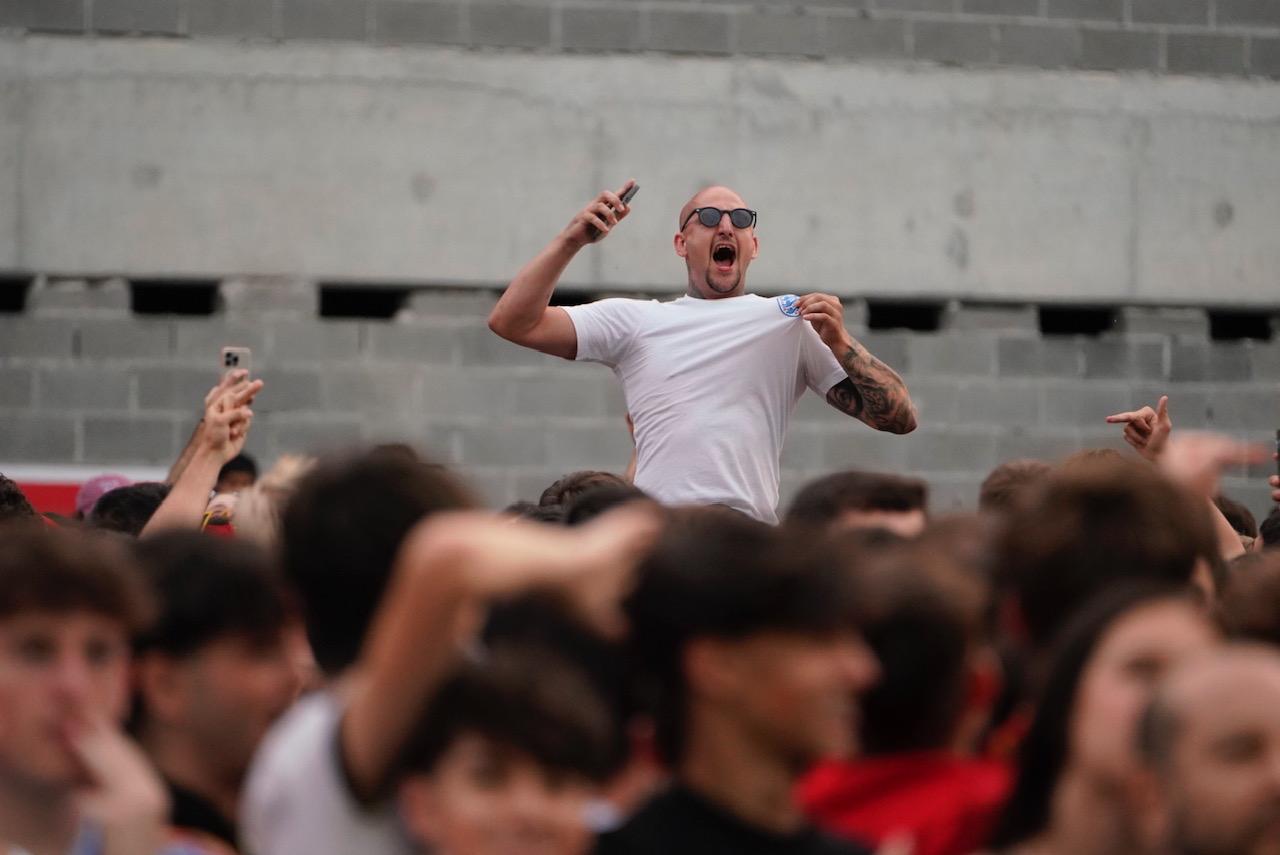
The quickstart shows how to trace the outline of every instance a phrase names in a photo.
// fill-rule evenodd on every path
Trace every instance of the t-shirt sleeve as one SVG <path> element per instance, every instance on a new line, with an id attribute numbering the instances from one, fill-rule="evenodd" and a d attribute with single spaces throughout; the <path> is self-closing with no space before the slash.
<path id="1" fill-rule="evenodd" d="M 848 376 L 839 362 L 810 324 L 804 323 L 801 350 L 801 360 L 806 385 L 817 394 L 825 398 L 830 389 Z"/>
<path id="2" fill-rule="evenodd" d="M 587 304 L 564 307 L 574 325 L 577 338 L 576 360 L 592 361 L 615 367 L 624 357 L 627 349 L 634 339 L 638 326 L 641 301 L 623 298 L 610 298 Z"/>

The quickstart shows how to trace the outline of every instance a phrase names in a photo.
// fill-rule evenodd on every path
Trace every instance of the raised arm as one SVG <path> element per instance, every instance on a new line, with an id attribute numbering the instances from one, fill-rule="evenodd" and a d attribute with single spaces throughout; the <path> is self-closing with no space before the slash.
<path id="1" fill-rule="evenodd" d="M 803 319 L 809 321 L 848 375 L 828 391 L 826 399 L 830 405 L 878 430 L 899 434 L 911 433 L 917 426 L 916 411 L 902 378 L 891 368 L 873 355 L 850 335 L 844 325 L 842 304 L 836 296 L 816 293 L 802 296 L 797 303 Z"/>
<path id="2" fill-rule="evenodd" d="M 635 182 L 629 181 L 616 194 L 605 190 L 574 216 L 570 223 L 536 256 L 519 271 L 489 315 L 488 326 L 494 333 L 514 343 L 569 360 L 575 358 L 577 349 L 576 330 L 564 309 L 548 305 L 560 276 L 581 248 L 604 238 L 630 211 L 620 198 Z"/>

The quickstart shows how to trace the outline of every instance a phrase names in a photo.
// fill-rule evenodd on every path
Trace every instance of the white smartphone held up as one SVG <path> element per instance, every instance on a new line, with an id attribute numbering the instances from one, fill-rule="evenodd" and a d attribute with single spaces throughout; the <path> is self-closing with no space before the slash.
<path id="1" fill-rule="evenodd" d="M 221 348 L 219 356 L 219 376 L 224 377 L 232 371 L 243 369 L 251 374 L 252 370 L 251 363 L 252 356 L 250 348 L 242 347 L 228 346 Z"/>

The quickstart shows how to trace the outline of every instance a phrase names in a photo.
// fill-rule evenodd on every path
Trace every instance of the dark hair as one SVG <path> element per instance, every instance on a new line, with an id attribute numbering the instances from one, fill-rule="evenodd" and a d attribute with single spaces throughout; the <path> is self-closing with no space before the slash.
<path id="1" fill-rule="evenodd" d="M 367 630 L 380 601 L 404 537 L 424 517 L 434 512 L 475 507 L 475 502 L 462 484 L 442 468 L 398 453 L 374 451 L 353 457 L 325 460 L 303 478 L 282 513 L 282 563 L 286 577 L 299 596 L 308 635 L 317 663 L 324 673 L 332 677 L 356 661 Z"/>
<path id="2" fill-rule="evenodd" d="M 1227 635 L 1234 639 L 1258 641 L 1280 646 L 1280 551 L 1266 550 L 1260 553 L 1248 553 L 1232 562 L 1229 569 L 1229 580 L 1218 600 L 1218 616 Z"/>
<path id="3" fill-rule="evenodd" d="M 171 490 L 169 485 L 159 482 L 142 482 L 117 488 L 104 494 L 93 507 L 89 520 L 90 525 L 96 528 L 123 533 L 137 537 Z"/>
<path id="4" fill-rule="evenodd" d="M 565 509 L 564 519 L 566 526 L 575 526 L 583 524 L 615 508 L 633 501 L 648 500 L 649 496 L 642 490 L 630 484 L 597 486 L 583 491 L 576 496 Z"/>
<path id="5" fill-rule="evenodd" d="M 211 641 L 230 636 L 244 636 L 255 642 L 268 643 L 276 640 L 288 620 L 289 610 L 285 594 L 266 554 L 252 542 L 210 536 L 196 531 L 171 531 L 139 542 L 137 550 L 141 566 L 156 595 L 159 607 L 157 619 L 134 643 L 139 652 L 155 651 L 179 658 L 194 654 Z"/>
<path id="6" fill-rule="evenodd" d="M 0 473 L 0 522 L 15 519 L 28 518 L 36 516 L 36 512 L 25 495 L 15 482 Z"/>
<path id="7" fill-rule="evenodd" d="M 1043 461 L 1031 459 L 1018 459 L 1002 463 L 995 467 L 981 483 L 979 498 L 979 510 L 983 512 L 1006 513 L 1028 500 L 1028 493 L 1045 482 L 1053 468 Z"/>
<path id="8" fill-rule="evenodd" d="M 558 505 L 567 507 L 578 495 L 589 489 L 606 485 L 615 486 L 627 486 L 628 482 L 616 474 L 604 471 L 582 470 L 565 475 L 546 488 L 541 495 L 539 501 L 540 505 Z"/>
<path id="9" fill-rule="evenodd" d="M 675 510 L 656 547 L 639 569 L 637 584 L 623 605 L 631 626 L 630 642 L 641 700 L 654 715 L 658 750 L 672 764 L 683 755 L 687 690 L 681 655 L 688 642 L 701 638 L 740 639 L 771 630 L 815 635 L 854 625 L 852 579 L 824 540 L 777 530 L 735 512 L 711 508 Z"/>
<path id="10" fill-rule="evenodd" d="M 90 612 L 118 621 L 130 636 L 140 630 L 152 619 L 153 603 L 146 585 L 134 566 L 126 544 L 117 537 L 98 532 L 69 529 L 50 530 L 43 527 L 8 524 L 0 532 L 0 620 L 31 612 L 71 613 Z"/>
<path id="11" fill-rule="evenodd" d="M 875 511 L 906 512 L 925 509 L 927 502 L 927 484 L 921 479 L 890 474 L 850 470 L 824 476 L 808 483 L 796 494 L 786 515 L 786 521 L 825 525 L 838 519 L 842 513 L 849 511 Z"/>
<path id="12" fill-rule="evenodd" d="M 524 752 L 547 771 L 576 774 L 593 781 L 603 781 L 609 770 L 602 762 L 612 740 L 610 717 L 600 700 L 577 674 L 558 661 L 543 654 L 498 647 L 482 661 L 465 663 L 440 686 L 405 750 L 404 773 L 431 772 L 450 746 L 464 734 L 477 734 L 504 748 Z"/>
<path id="13" fill-rule="evenodd" d="M 254 458 L 247 454 L 241 453 L 225 463 L 221 468 L 217 477 L 217 482 L 221 482 L 229 473 L 245 473 L 256 479 L 258 475 L 258 467 Z"/>
<path id="14" fill-rule="evenodd" d="M 1102 640 L 1119 620 L 1134 610 L 1162 600 L 1184 600 L 1190 604 L 1195 600 L 1185 585 L 1174 586 L 1154 580 L 1137 580 L 1103 592 L 1076 615 L 1064 631 L 1058 646 L 1031 725 L 1020 747 L 1015 783 L 990 844 L 991 849 L 1007 849 L 1028 840 L 1046 829 L 1050 820 L 1053 795 L 1070 755 L 1070 730 L 1076 711 L 1079 689 L 1085 672 Z"/>
<path id="15" fill-rule="evenodd" d="M 1262 539 L 1264 546 L 1269 547 L 1280 546 L 1280 505 L 1276 505 L 1269 514 L 1259 526 L 1259 535 Z"/>
<path id="16" fill-rule="evenodd" d="M 949 745 L 964 709 L 968 657 L 985 638 L 988 594 L 977 575 L 963 569 L 938 547 L 909 542 L 861 554 L 852 563 L 858 591 L 858 626 L 881 666 L 881 677 L 863 698 L 859 740 L 866 755 L 876 755 L 942 748 Z"/>
<path id="17" fill-rule="evenodd" d="M 1214 499 L 1215 505 L 1236 532 L 1241 535 L 1249 537 L 1256 537 L 1258 533 L 1258 525 L 1254 516 L 1248 508 L 1240 502 L 1220 493 Z"/>
<path id="18" fill-rule="evenodd" d="M 564 509 L 558 505 L 550 505 L 544 506 L 526 501 L 520 501 L 512 504 L 503 509 L 503 514 L 530 521 L 547 523 L 559 525 L 564 522 Z"/>
<path id="19" fill-rule="evenodd" d="M 1119 580 L 1144 578 L 1171 583 L 1189 583 L 1199 557 L 1220 568 L 1221 561 L 1206 509 L 1147 465 L 1124 461 L 1086 460 L 1052 475 L 1030 504 L 1013 511 L 997 546 L 997 576 L 999 585 L 1016 599 L 1032 646 L 1044 651 L 1073 611 L 1103 588 Z"/>

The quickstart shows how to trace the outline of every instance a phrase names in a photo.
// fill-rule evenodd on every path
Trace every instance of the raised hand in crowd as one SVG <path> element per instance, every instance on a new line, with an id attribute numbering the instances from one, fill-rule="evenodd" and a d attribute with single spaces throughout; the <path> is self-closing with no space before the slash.
<path id="1" fill-rule="evenodd" d="M 194 436 L 189 458 L 175 479 L 170 492 L 143 529 L 141 535 L 145 537 L 164 529 L 178 527 L 195 528 L 199 525 L 222 466 L 242 451 L 252 424 L 253 412 L 250 406 L 255 397 L 263 389 L 263 380 L 249 381 L 247 370 L 229 371 L 205 396 L 203 418 Z"/>
<path id="2" fill-rule="evenodd" d="M 1165 447 L 1173 427 L 1168 408 L 1169 396 L 1161 396 L 1154 409 L 1150 406 L 1145 406 L 1135 411 L 1116 413 L 1105 418 L 1108 424 L 1124 424 L 1124 440 L 1146 459 L 1154 461 L 1159 458 Z"/>

